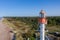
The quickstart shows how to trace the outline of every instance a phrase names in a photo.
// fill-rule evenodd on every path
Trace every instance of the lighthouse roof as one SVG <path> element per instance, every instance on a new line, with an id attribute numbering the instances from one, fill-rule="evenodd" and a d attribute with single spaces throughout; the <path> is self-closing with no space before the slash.
<path id="1" fill-rule="evenodd" d="M 41 10 L 40 14 L 45 14 L 45 11 L 43 10 Z"/>

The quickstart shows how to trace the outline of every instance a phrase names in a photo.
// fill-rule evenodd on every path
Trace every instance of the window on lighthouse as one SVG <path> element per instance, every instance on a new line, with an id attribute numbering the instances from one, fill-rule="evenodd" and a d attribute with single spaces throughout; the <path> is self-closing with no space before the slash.
<path id="1" fill-rule="evenodd" d="M 45 18 L 45 14 L 41 13 L 40 12 L 40 17 L 43 18 Z"/>

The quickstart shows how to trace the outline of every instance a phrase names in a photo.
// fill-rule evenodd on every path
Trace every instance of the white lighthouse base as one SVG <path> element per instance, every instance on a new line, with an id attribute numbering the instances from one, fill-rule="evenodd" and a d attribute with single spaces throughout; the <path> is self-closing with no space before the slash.
<path id="1" fill-rule="evenodd" d="M 45 40 L 45 24 L 40 24 L 40 40 Z"/>

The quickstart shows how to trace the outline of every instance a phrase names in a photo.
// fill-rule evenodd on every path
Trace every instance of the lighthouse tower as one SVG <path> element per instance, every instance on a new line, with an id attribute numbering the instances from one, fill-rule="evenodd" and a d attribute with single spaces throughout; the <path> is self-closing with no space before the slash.
<path id="1" fill-rule="evenodd" d="M 39 22 L 40 34 L 40 40 L 45 40 L 45 29 L 46 19 L 46 15 L 44 14 L 46 14 L 44 10 L 41 10 L 40 14 L 39 12 Z"/>

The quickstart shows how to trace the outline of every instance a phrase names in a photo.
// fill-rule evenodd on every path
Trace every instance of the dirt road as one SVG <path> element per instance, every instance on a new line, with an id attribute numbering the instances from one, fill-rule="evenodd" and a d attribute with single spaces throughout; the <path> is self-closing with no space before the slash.
<path id="1" fill-rule="evenodd" d="M 11 29 L 6 25 L 0 21 L 0 40 L 12 40 L 11 37 L 11 32 L 10 34 Z"/>

